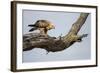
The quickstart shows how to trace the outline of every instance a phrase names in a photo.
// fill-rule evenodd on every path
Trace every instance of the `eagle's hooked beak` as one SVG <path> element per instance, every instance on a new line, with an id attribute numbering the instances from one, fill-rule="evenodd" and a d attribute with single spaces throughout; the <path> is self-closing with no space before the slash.
<path id="1" fill-rule="evenodd" d="M 55 29 L 55 26 L 53 26 L 53 29 Z"/>
<path id="2" fill-rule="evenodd" d="M 52 28 L 55 29 L 55 27 Z"/>
<path id="3" fill-rule="evenodd" d="M 55 27 L 56 26 L 52 25 L 52 29 L 55 29 Z"/>

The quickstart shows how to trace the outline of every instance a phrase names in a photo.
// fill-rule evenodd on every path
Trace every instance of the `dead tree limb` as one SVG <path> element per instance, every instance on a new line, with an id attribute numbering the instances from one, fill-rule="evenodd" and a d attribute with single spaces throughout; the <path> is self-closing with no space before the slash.
<path id="1" fill-rule="evenodd" d="M 72 26 L 70 30 L 66 35 L 59 38 L 55 37 L 52 37 L 48 35 L 49 36 L 45 37 L 41 34 L 37 33 L 31 33 L 23 35 L 23 51 L 27 51 L 35 48 L 39 48 L 44 49 L 48 52 L 51 52 L 49 51 L 54 52 L 61 51 L 69 47 L 76 42 L 81 42 L 83 37 L 86 37 L 87 35 L 88 34 L 78 35 L 77 34 L 81 28 L 82 26 L 85 22 L 89 14 L 87 13 L 81 13 L 79 17 L 76 22 L 72 24 Z"/>

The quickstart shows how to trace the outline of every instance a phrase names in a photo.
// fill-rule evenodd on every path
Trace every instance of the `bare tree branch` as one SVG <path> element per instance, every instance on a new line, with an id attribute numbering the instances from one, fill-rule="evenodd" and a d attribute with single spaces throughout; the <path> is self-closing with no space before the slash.
<path id="1" fill-rule="evenodd" d="M 61 36 L 59 37 L 52 37 L 48 35 L 47 37 L 46 37 L 41 34 L 37 33 L 33 33 L 25 34 L 23 37 L 23 51 L 27 51 L 35 48 L 39 48 L 44 49 L 48 52 L 51 52 L 49 51 L 54 52 L 61 51 L 69 47 L 74 43 L 77 42 L 81 42 L 83 37 L 86 37 L 87 35 L 88 34 L 78 35 L 77 34 L 81 28 L 82 26 L 85 22 L 89 14 L 87 13 L 81 13 L 78 19 L 75 23 L 73 23 L 71 28 L 69 32 L 69 33 L 62 37 Z"/>
<path id="2" fill-rule="evenodd" d="M 72 33 L 76 35 L 78 33 L 82 26 L 85 22 L 88 15 L 88 13 L 81 13 L 79 18 L 78 19 L 72 26 L 71 31 L 70 29 L 69 33 Z"/>

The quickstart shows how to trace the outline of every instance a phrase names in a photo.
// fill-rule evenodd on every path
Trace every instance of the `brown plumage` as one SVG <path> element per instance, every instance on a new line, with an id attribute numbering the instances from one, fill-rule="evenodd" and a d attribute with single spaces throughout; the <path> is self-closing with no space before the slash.
<path id="1" fill-rule="evenodd" d="M 47 31 L 51 29 L 52 29 L 56 28 L 54 26 L 50 21 L 46 20 L 39 20 L 34 23 L 36 24 L 31 24 L 27 26 L 34 27 L 28 31 L 30 32 L 36 30 L 40 30 L 41 35 L 42 34 L 46 34 L 47 36 Z"/>

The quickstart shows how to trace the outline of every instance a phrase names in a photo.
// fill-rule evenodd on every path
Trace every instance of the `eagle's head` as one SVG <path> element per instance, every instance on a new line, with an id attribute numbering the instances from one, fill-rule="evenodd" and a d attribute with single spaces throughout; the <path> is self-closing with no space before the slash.
<path id="1" fill-rule="evenodd" d="M 47 28 L 49 31 L 51 29 L 55 29 L 55 27 L 51 22 Z"/>

